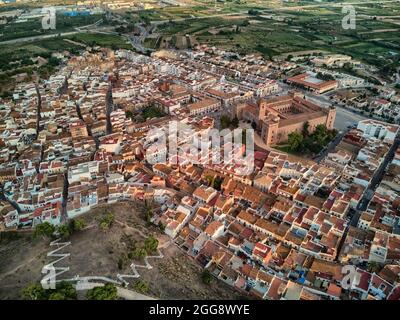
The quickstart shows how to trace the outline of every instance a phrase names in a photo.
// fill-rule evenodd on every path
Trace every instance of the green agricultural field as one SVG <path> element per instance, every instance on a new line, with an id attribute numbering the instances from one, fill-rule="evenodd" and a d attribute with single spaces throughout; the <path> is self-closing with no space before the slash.
<path id="1" fill-rule="evenodd" d="M 156 49 L 159 42 L 159 38 L 146 38 L 144 42 L 145 47 L 151 49 Z"/>
<path id="2" fill-rule="evenodd" d="M 277 9 L 272 6 L 263 9 L 257 8 L 258 14 L 246 14 L 243 9 L 250 4 L 238 6 L 242 9 L 237 16 L 224 16 L 178 21 L 171 21 L 159 26 L 157 30 L 161 35 L 175 36 L 182 35 L 192 35 L 198 43 L 204 43 L 244 53 L 259 52 L 269 59 L 297 51 L 322 50 L 327 52 L 348 54 L 355 58 L 382 68 L 387 65 L 399 66 L 400 46 L 400 18 L 393 14 L 400 11 L 396 4 L 375 5 L 369 4 L 356 9 L 362 15 L 357 18 L 356 30 L 346 30 L 342 28 L 342 18 L 341 7 L 335 6 L 327 2 L 317 4 L 311 1 L 296 2 L 297 5 L 307 4 L 313 7 L 306 7 L 301 10 L 292 10 L 289 3 L 285 4 L 285 9 Z M 239 27 L 238 32 L 231 32 L 226 30 L 235 26 Z M 376 8 L 379 15 L 370 15 Z"/>
<path id="3" fill-rule="evenodd" d="M 105 17 L 99 13 L 98 15 L 82 16 L 73 17 L 69 17 L 62 15 L 57 15 L 56 20 L 56 29 L 43 30 L 41 20 L 40 18 L 35 19 L 31 19 L 25 22 L 17 23 L 8 23 L 4 25 L 0 25 L 0 42 L 14 39 L 35 36 L 37 36 L 54 33 L 61 33 L 74 30 L 75 27 L 78 27 L 92 24 Z"/>
<path id="4" fill-rule="evenodd" d="M 82 43 L 91 46 L 110 47 L 108 48 L 119 49 L 119 48 L 126 49 L 132 49 L 132 47 L 129 43 L 128 40 L 120 36 L 107 34 L 89 33 L 80 33 L 75 35 L 66 37 L 68 39 Z"/>

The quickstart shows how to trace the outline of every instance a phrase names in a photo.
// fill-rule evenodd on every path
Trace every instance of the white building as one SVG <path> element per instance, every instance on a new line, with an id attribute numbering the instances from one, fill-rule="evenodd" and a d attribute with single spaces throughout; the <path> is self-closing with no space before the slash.
<path id="1" fill-rule="evenodd" d="M 373 137 L 384 140 L 391 143 L 394 142 L 396 136 L 399 130 L 399 126 L 375 120 L 368 119 L 359 122 L 357 128 L 357 129 L 362 131 L 364 136 L 368 138 Z"/>

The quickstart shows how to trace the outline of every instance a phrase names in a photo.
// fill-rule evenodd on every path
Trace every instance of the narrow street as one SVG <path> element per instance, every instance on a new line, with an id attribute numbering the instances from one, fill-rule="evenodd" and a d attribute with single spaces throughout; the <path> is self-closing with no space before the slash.
<path id="1" fill-rule="evenodd" d="M 393 160 L 394 156 L 395 153 L 400 144 L 400 138 L 398 137 L 397 136 L 395 141 L 391 147 L 384 160 L 381 164 L 379 168 L 375 173 L 371 180 L 369 186 L 364 194 L 363 198 L 362 198 L 357 207 L 357 210 L 362 211 L 366 209 L 368 204 L 372 197 L 373 193 L 376 188 L 380 183 L 385 173 L 385 170 L 390 162 Z"/>
<path id="2" fill-rule="evenodd" d="M 63 192 L 62 191 L 63 196 L 62 203 L 61 220 L 62 224 L 66 222 L 68 218 L 67 214 L 67 210 L 68 190 L 69 185 L 68 180 L 68 169 L 63 175 L 64 179 Z M 59 97 L 60 97 L 68 92 L 68 81 L 72 74 L 72 70 L 68 75 L 69 76 L 66 76 L 62 86 L 58 89 Z M 78 112 L 78 116 L 80 117 L 80 112 Z M 67 170 L 68 168 L 68 163 L 67 165 Z M 44 160 L 42 157 L 42 161 Z"/>
<path id="3" fill-rule="evenodd" d="M 106 96 L 106 118 L 107 124 L 106 131 L 107 129 L 107 134 L 111 134 L 112 132 L 112 127 L 110 117 L 111 113 L 113 110 L 113 106 L 112 89 L 112 85 L 111 81 L 110 81 L 108 89 Z"/>
<path id="4" fill-rule="evenodd" d="M 63 176 L 64 176 L 63 195 L 62 207 L 61 218 L 61 223 L 65 223 L 68 219 L 67 210 L 68 192 L 69 183 L 68 180 L 68 167 L 67 165 L 67 169 Z"/>
<path id="5" fill-rule="evenodd" d="M 395 141 L 391 147 L 384 160 L 381 164 L 378 170 L 374 174 L 368 187 L 365 191 L 361 199 L 358 204 L 356 209 L 351 217 L 351 219 L 345 230 L 342 238 L 340 242 L 337 250 L 338 254 L 335 260 L 337 260 L 340 252 L 348 233 L 350 226 L 357 227 L 360 217 L 363 211 L 365 211 L 374 194 L 374 191 L 381 181 L 385 173 L 385 170 L 394 157 L 395 152 L 400 145 L 400 137 L 396 137 Z"/>
<path id="6" fill-rule="evenodd" d="M 328 144 L 313 160 L 318 163 L 320 163 L 328 154 L 329 153 L 333 151 L 340 142 L 347 132 L 347 129 L 345 132 L 339 133 L 336 135 L 335 139 Z"/>
<path id="7" fill-rule="evenodd" d="M 36 134 L 36 140 L 39 134 L 40 125 L 41 115 L 41 109 L 42 101 L 40 92 L 38 82 L 35 82 L 35 88 L 37 95 L 37 117 Z"/>

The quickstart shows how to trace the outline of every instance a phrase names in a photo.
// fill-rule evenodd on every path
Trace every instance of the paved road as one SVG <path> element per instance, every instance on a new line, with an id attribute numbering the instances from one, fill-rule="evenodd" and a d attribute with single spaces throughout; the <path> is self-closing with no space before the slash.
<path id="1" fill-rule="evenodd" d="M 72 35 L 83 32 L 81 31 L 69 31 L 71 32 L 57 33 L 44 35 L 28 37 L 20 38 L 6 41 L 0 42 L 0 45 L 9 44 L 13 44 L 27 42 L 37 41 L 41 40 L 54 38 L 60 36 L 67 36 Z"/>
<path id="2" fill-rule="evenodd" d="M 334 127 L 341 131 L 345 130 L 350 126 L 363 120 L 368 119 L 367 117 L 357 114 L 351 111 L 349 111 L 341 107 L 336 107 L 336 116 L 334 124 Z"/>
<path id="3" fill-rule="evenodd" d="M 374 194 L 374 191 L 381 181 L 385 173 L 385 169 L 392 160 L 396 151 L 400 144 L 400 138 L 398 137 L 395 141 L 378 170 L 376 170 L 370 184 L 369 184 L 357 206 L 356 210 L 351 210 L 352 214 L 350 218 L 350 221 L 345 230 L 342 238 L 338 246 L 336 261 L 338 260 L 340 252 L 348 233 L 350 226 L 357 227 L 361 214 L 365 211 Z"/>
<path id="4" fill-rule="evenodd" d="M 375 172 L 368 187 L 364 193 L 363 196 L 359 202 L 355 211 L 351 218 L 350 225 L 356 227 L 358 223 L 361 213 L 366 210 L 367 207 L 374 194 L 374 191 L 381 181 L 385 173 L 385 170 L 390 162 L 392 161 L 395 153 L 397 149 L 400 145 L 400 138 L 398 137 L 393 144 L 390 149 L 384 160 L 381 164 L 379 168 Z"/>
<path id="5" fill-rule="evenodd" d="M 110 81 L 108 88 L 106 96 L 106 128 L 107 134 L 111 134 L 112 132 L 112 126 L 111 122 L 110 115 L 113 110 L 113 106 L 112 89 L 112 84 Z"/>
<path id="6" fill-rule="evenodd" d="M 198 20 L 205 19 L 222 17 L 227 16 L 234 16 L 239 15 L 248 14 L 248 10 L 243 10 L 241 11 L 226 13 L 216 14 L 212 15 L 188 17 L 172 19 L 171 19 L 152 21 L 151 24 L 156 25 L 172 22 L 180 22 L 190 20 Z"/>
<path id="7" fill-rule="evenodd" d="M 368 119 L 368 117 L 364 116 L 353 111 L 340 106 L 336 106 L 336 117 L 334 125 L 335 128 L 341 131 L 345 130 L 350 126 L 363 120 Z M 308 99 L 322 106 L 328 106 L 333 105 L 328 95 L 318 95 L 307 91 L 303 91 L 307 96 Z"/>
<path id="8" fill-rule="evenodd" d="M 324 159 L 327 155 L 328 153 L 333 151 L 340 142 L 345 134 L 347 133 L 347 130 L 343 132 L 338 134 L 333 141 L 331 141 L 327 147 L 318 155 L 314 158 L 314 162 L 315 161 L 318 163 Z"/>
<path id="9" fill-rule="evenodd" d="M 130 43 L 134 49 L 138 52 L 145 54 L 149 51 L 154 51 L 153 49 L 145 48 L 143 44 L 145 39 L 150 35 L 149 30 L 140 23 L 136 23 L 134 26 L 138 28 L 140 32 L 138 36 L 130 33 L 124 34 L 121 35 L 126 38 Z M 118 18 L 122 20 L 123 21 L 127 21 L 122 18 L 122 17 Z"/>
<path id="10" fill-rule="evenodd" d="M 97 32 L 101 32 L 105 34 L 117 34 L 114 32 L 110 32 L 110 27 L 97 27 L 90 29 L 82 29 L 84 27 L 81 27 L 81 29 L 75 29 L 77 30 L 67 32 L 47 34 L 38 36 L 27 37 L 9 40 L 0 42 L 0 45 L 13 44 L 28 42 L 32 42 L 47 39 L 55 38 L 61 36 L 61 37 L 73 35 L 81 33 L 88 33 L 92 32 L 96 33 Z"/>
<path id="11" fill-rule="evenodd" d="M 371 181 L 366 193 L 365 193 L 358 206 L 357 209 L 361 211 L 365 210 L 373 194 L 373 192 L 380 183 L 385 173 L 385 170 L 390 162 L 394 159 L 394 155 L 400 144 L 400 138 L 398 137 L 395 141 L 393 145 L 391 147 L 384 160 L 376 171 Z"/>
<path id="12" fill-rule="evenodd" d="M 128 289 L 117 286 L 117 293 L 119 297 L 124 299 L 127 300 L 156 300 L 156 299 Z M 77 291 L 86 291 L 98 287 L 103 287 L 105 283 L 95 282 L 89 282 L 81 281 L 76 284 L 77 288 L 76 287 Z"/>
<path id="13" fill-rule="evenodd" d="M 134 291 L 126 289 L 121 287 L 117 287 L 117 290 L 118 296 L 126 300 L 157 300 L 153 298 Z"/>

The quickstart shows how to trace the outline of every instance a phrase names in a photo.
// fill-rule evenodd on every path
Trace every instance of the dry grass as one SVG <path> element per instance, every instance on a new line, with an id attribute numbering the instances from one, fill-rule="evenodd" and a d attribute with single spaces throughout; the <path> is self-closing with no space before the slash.
<path id="1" fill-rule="evenodd" d="M 117 262 L 121 256 L 128 253 L 129 244 L 134 243 L 141 244 L 147 235 L 153 234 L 158 238 L 160 246 L 170 240 L 166 235 L 162 234 L 157 227 L 147 225 L 140 212 L 140 204 L 125 202 L 118 203 L 99 207 L 80 217 L 85 221 L 86 226 L 84 230 L 77 232 L 70 236 L 71 246 L 64 248 L 64 252 L 71 252 L 70 257 L 60 262 L 57 266 L 70 266 L 70 270 L 62 275 L 61 278 L 71 278 L 77 275 L 82 276 L 105 276 L 115 279 L 117 274 L 131 274 L 130 263 L 133 261 L 127 261 L 121 270 Z M 149 296 L 164 299 L 234 299 L 240 297 L 240 294 L 220 281 L 215 280 L 211 285 L 203 284 L 201 280 L 202 268 L 173 244 L 162 250 L 165 258 L 159 259 L 148 259 L 153 269 L 138 268 L 141 278 L 149 284 Z M 42 277 L 41 270 L 43 266 L 51 261 L 46 255 L 49 250 L 49 240 L 45 239 L 32 240 L 31 236 L 24 236 L 0 246 L 0 299 L 12 299 L 19 298 L 21 290 L 32 282 L 40 281 Z M 109 229 L 103 231 L 99 226 L 100 219 L 110 212 L 114 213 L 115 221 Z M 130 289 L 135 280 L 129 285 Z"/>

